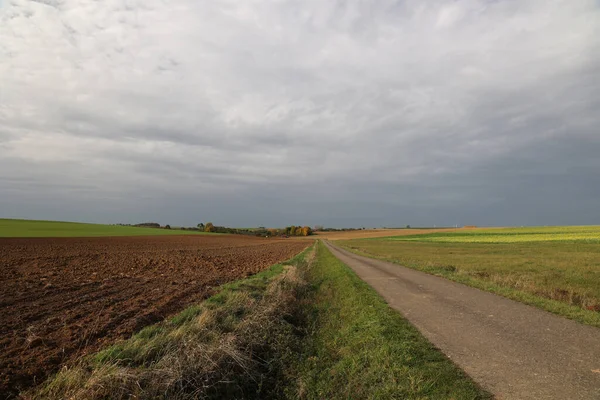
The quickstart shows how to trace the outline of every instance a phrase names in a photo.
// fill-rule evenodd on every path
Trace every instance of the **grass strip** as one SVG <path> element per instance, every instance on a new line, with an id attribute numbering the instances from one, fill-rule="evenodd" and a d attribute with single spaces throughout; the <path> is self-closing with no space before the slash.
<path id="1" fill-rule="evenodd" d="M 467 376 L 419 333 L 413 326 L 398 313 L 390 308 L 379 295 L 350 269 L 333 256 L 323 244 L 318 243 L 316 261 L 307 273 L 307 278 L 313 287 L 313 301 L 306 305 L 309 322 L 313 330 L 306 340 L 303 360 L 298 367 L 297 397 L 309 399 L 364 399 L 368 398 L 387 399 L 481 399 L 490 397 Z"/>

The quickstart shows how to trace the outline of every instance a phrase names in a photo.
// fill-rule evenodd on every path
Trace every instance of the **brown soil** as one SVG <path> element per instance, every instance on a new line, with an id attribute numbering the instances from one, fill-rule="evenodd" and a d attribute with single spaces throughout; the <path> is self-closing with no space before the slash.
<path id="1" fill-rule="evenodd" d="M 214 293 L 217 286 L 258 272 L 273 264 L 290 258 L 308 245 L 306 241 L 271 239 L 236 236 L 166 236 L 162 237 L 0 239 L 0 397 L 10 397 L 42 380 L 68 361 L 125 337 L 147 325 L 157 322 Z"/>

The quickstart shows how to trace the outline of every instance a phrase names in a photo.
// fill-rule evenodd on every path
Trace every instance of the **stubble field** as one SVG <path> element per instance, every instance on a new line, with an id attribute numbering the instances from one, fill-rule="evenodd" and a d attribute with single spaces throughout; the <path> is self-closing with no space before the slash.
<path id="1" fill-rule="evenodd" d="M 269 239 L 235 236 L 192 236 L 74 238 L 0 238 L 0 346 L 2 350 L 0 361 L 0 393 L 13 394 L 42 380 L 64 363 L 109 344 L 207 297 L 215 292 L 215 288 L 223 283 L 248 276 L 293 256 L 309 245 L 307 241 Z"/>
<path id="2" fill-rule="evenodd" d="M 452 232 L 466 230 L 463 228 L 426 228 L 422 229 L 418 228 L 398 229 L 389 228 L 375 229 L 355 230 L 343 231 L 319 232 L 315 232 L 316 238 L 327 240 L 349 240 L 356 239 L 379 238 L 397 236 L 408 236 Z"/>

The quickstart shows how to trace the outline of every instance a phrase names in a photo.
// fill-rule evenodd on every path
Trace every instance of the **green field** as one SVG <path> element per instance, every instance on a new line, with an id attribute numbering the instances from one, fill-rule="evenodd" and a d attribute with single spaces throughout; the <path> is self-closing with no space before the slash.
<path id="1" fill-rule="evenodd" d="M 467 230 L 458 232 L 440 233 L 386 238 L 345 240 L 335 242 L 354 252 L 393 262 L 515 299 L 588 324 L 600 327 L 600 227 L 595 226 L 571 227 L 509 228 Z"/>
<path id="2" fill-rule="evenodd" d="M 0 219 L 0 237 L 90 237 L 113 236 L 150 236 L 173 235 L 205 234 L 204 232 L 148 228 L 124 226 L 81 223 L 68 222 L 4 219 Z"/>

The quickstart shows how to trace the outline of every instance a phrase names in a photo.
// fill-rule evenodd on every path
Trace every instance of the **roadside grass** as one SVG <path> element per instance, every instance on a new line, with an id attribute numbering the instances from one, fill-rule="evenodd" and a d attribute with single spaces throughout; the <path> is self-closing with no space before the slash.
<path id="1" fill-rule="evenodd" d="M 316 399 L 478 399 L 490 397 L 428 341 L 406 320 L 398 313 L 390 308 L 380 296 L 350 269 L 333 256 L 323 244 L 318 243 L 316 263 L 307 271 L 307 279 L 313 286 L 313 301 L 307 305 L 308 320 L 313 327 L 311 334 L 307 337 L 304 355 L 298 369 L 297 398 Z"/>
<path id="2" fill-rule="evenodd" d="M 528 242 L 520 240 L 508 243 L 465 242 L 461 243 L 438 241 L 407 241 L 392 239 L 336 241 L 336 244 L 356 253 L 392 262 L 407 267 L 419 270 L 501 295 L 589 325 L 600 327 L 600 245 L 586 240 L 570 241 L 553 240 Z M 448 233 L 455 237 L 455 233 Z"/>
<path id="3" fill-rule="evenodd" d="M 190 307 L 169 320 L 143 329 L 132 337 L 82 359 L 74 365 L 66 367 L 39 387 L 21 395 L 26 399 L 129 399 L 134 398 L 205 399 L 280 399 L 358 399 L 367 398 L 390 399 L 486 399 L 491 397 L 432 345 L 399 314 L 390 308 L 381 297 L 319 243 L 285 263 L 274 266 L 252 277 L 225 285 L 219 293 L 200 304 Z"/>
<path id="4" fill-rule="evenodd" d="M 197 231 L 188 231 L 172 229 L 147 228 L 127 226 L 94 224 L 69 222 L 53 221 L 20 220 L 14 219 L 0 219 L 0 237 L 92 237 L 115 236 L 153 236 L 213 234 Z"/>
<path id="5" fill-rule="evenodd" d="M 64 368 L 40 387 L 22 395 L 25 399 L 96 399 L 167 398 L 171 399 L 282 398 L 292 380 L 288 375 L 297 355 L 301 350 L 301 341 L 303 334 L 301 308 L 298 301 L 308 287 L 299 273 L 309 263 L 314 252 L 310 248 L 289 261 L 272 267 L 250 278 L 223 285 L 219 293 L 200 304 L 190 307 L 168 320 L 145 328 L 130 338 L 84 358 L 73 366 Z"/>

